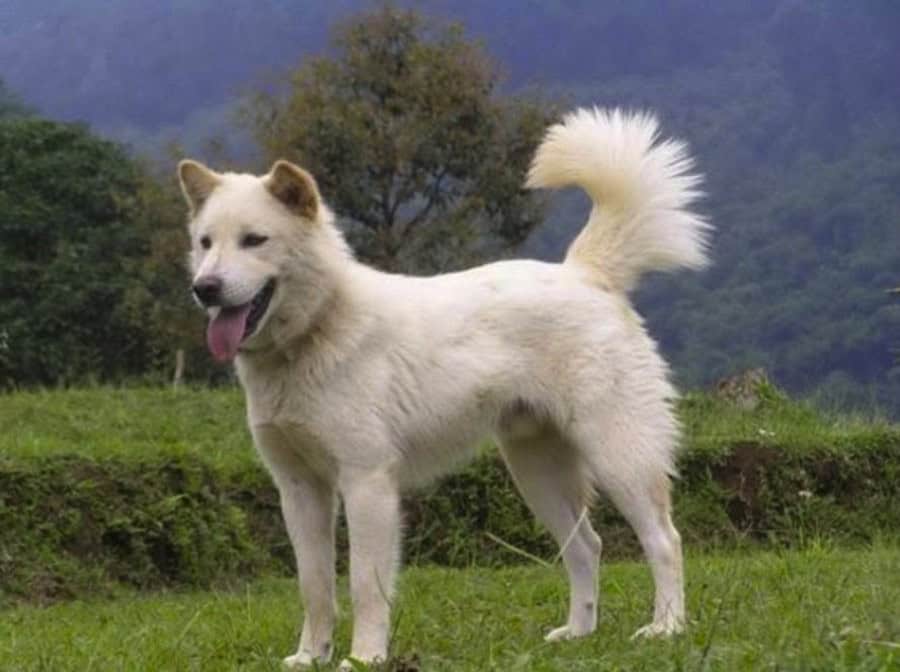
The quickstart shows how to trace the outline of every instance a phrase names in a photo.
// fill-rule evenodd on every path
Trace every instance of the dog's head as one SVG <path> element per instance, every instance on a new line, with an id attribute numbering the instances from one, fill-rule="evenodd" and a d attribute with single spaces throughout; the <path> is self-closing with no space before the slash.
<path id="1" fill-rule="evenodd" d="M 246 174 L 218 173 L 195 161 L 184 160 L 178 166 L 179 179 L 191 213 L 189 229 L 191 240 L 190 263 L 193 275 L 192 289 L 196 302 L 207 311 L 210 319 L 207 334 L 208 348 L 218 361 L 229 361 L 241 352 L 265 348 L 284 338 L 286 330 L 292 333 L 306 329 L 314 314 L 326 299 L 325 279 L 329 257 L 334 257 L 336 234 L 328 209 L 322 202 L 315 180 L 308 172 L 286 161 L 277 161 L 268 174 L 260 177 Z"/>

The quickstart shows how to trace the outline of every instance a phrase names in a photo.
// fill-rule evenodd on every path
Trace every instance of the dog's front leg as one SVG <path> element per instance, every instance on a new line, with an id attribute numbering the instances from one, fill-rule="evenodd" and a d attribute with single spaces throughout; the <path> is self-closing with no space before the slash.
<path id="1" fill-rule="evenodd" d="M 335 555 L 334 544 L 337 503 L 335 487 L 329 480 L 313 471 L 281 435 L 256 426 L 253 431 L 257 447 L 279 490 L 282 512 L 295 555 L 301 592 L 304 604 L 304 623 L 297 652 L 283 660 L 288 669 L 298 669 L 330 661 L 333 651 L 333 630 L 336 618 L 335 581 Z"/>
<path id="2" fill-rule="evenodd" d="M 336 613 L 335 580 L 334 525 L 336 509 L 336 499 L 333 487 L 315 478 L 299 478 L 295 475 L 286 483 L 278 482 L 284 519 L 295 553 L 299 582 L 304 604 L 304 621 L 297 653 L 284 659 L 285 667 L 296 669 L 330 661 L 333 651 L 333 632 Z"/>
<path id="3" fill-rule="evenodd" d="M 351 658 L 366 663 L 386 660 L 390 625 L 390 608 L 399 556 L 400 526 L 400 499 L 397 486 L 390 474 L 380 473 L 348 474 L 340 479 L 348 525 L 350 542 L 350 578 L 354 617 Z M 348 660 L 344 661 L 341 669 L 353 669 Z"/>

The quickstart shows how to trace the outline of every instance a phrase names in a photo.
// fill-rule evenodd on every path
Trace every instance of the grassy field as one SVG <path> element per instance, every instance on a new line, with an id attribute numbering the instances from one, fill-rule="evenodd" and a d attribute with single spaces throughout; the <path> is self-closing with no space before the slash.
<path id="1" fill-rule="evenodd" d="M 410 568 L 403 573 L 395 610 L 394 665 L 389 669 L 466 672 L 498 671 L 623 670 L 779 670 L 900 670 L 900 548 L 882 544 L 856 552 L 816 546 L 800 551 L 724 556 L 689 556 L 686 563 L 690 622 L 688 634 L 669 641 L 629 641 L 630 634 L 647 620 L 651 606 L 650 579 L 644 564 L 624 563 L 605 566 L 602 575 L 602 614 L 600 631 L 586 640 L 550 645 L 541 640 L 546 627 L 560 624 L 565 612 L 565 587 L 561 570 L 532 566 L 497 570 Z M 190 592 L 149 595 L 123 594 L 114 600 L 94 602 L 74 601 L 46 608 L 20 607 L 0 613 L 0 670 L 17 671 L 164 670 L 169 671 L 278 670 L 280 657 L 293 650 L 300 616 L 293 580 L 264 578 L 232 592 Z M 337 655 L 346 655 L 350 628 L 345 615 L 337 634 Z M 342 606 L 347 611 L 346 587 L 342 584 Z"/>
<path id="2" fill-rule="evenodd" d="M 83 389 L 31 391 L 0 396 L 0 457 L 20 459 L 74 455 L 95 459 L 120 459 L 131 460 L 160 455 L 197 455 L 212 465 L 228 469 L 242 469 L 255 460 L 245 419 L 243 396 L 237 388 L 226 388 L 197 390 L 142 387 L 130 388 L 99 387 Z"/>
<path id="3" fill-rule="evenodd" d="M 133 458 L 151 454 L 195 454 L 223 468 L 242 468 L 255 461 L 245 421 L 242 393 L 236 388 L 201 389 L 135 388 L 99 388 L 22 392 L 0 396 L 0 456 L 22 458 L 75 454 L 92 458 Z M 748 413 L 704 394 L 687 394 L 678 407 L 685 431 L 684 448 L 691 451 L 716 451 L 735 443 L 751 441 L 797 452 L 825 449 L 851 450 L 888 437 L 900 437 L 900 427 L 883 420 L 822 413 L 806 404 L 777 397 Z"/>

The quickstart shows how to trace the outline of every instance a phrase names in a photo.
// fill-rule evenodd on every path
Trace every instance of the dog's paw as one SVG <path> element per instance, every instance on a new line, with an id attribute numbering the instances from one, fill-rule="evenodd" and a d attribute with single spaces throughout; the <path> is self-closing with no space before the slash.
<path id="1" fill-rule="evenodd" d="M 294 654 L 283 659 L 282 664 L 284 669 L 291 672 L 301 670 L 305 670 L 312 667 L 316 663 L 320 664 L 329 662 L 331 657 L 331 650 L 330 646 L 327 655 L 323 656 L 315 656 L 308 651 L 302 650 Z"/>
<path id="2" fill-rule="evenodd" d="M 286 657 L 282 661 L 282 668 L 287 671 L 301 670 L 312 666 L 314 659 L 310 653 L 302 651 Z"/>
<path id="3" fill-rule="evenodd" d="M 569 640 L 573 638 L 571 630 L 568 626 L 562 626 L 554 629 L 547 633 L 543 639 L 547 642 L 553 642 Z"/>
<path id="4" fill-rule="evenodd" d="M 370 669 L 370 666 L 375 666 L 381 664 L 384 660 L 380 657 L 376 657 L 367 659 L 356 657 L 342 659 L 338 668 L 339 672 L 355 672 Z"/>
<path id="5" fill-rule="evenodd" d="M 572 627 L 571 625 L 566 625 L 554 629 L 545 635 L 544 640 L 547 642 L 556 642 L 569 640 L 585 636 L 592 633 L 593 629 L 584 629 Z"/>
<path id="6" fill-rule="evenodd" d="M 679 634 L 684 630 L 683 622 L 677 619 L 667 619 L 665 620 L 651 623 L 638 629 L 631 637 L 632 640 L 643 638 L 667 637 Z"/>

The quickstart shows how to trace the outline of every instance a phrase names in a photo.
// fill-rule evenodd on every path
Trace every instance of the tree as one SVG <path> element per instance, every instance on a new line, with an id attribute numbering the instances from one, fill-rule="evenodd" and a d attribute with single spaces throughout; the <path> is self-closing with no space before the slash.
<path id="1" fill-rule="evenodd" d="M 460 27 L 439 27 L 426 22 L 415 13 L 388 6 L 339 26 L 333 38 L 336 57 L 307 60 L 291 74 L 286 92 L 275 94 L 257 93 L 245 106 L 245 118 L 270 161 L 283 156 L 309 168 L 338 215 L 350 221 L 351 238 L 362 257 L 391 269 L 422 271 L 454 266 L 520 243 L 541 219 L 540 204 L 521 188 L 531 155 L 551 117 L 544 105 L 523 99 L 503 99 L 497 94 L 499 71 L 478 46 L 465 40 Z"/>
<path id="2" fill-rule="evenodd" d="M 0 119 L 0 385 L 48 384 L 94 377 L 105 379 L 141 371 L 145 368 L 143 334 L 126 318 L 122 301 L 131 278 L 129 264 L 145 254 L 145 246 L 135 226 L 137 169 L 118 145 L 95 138 L 82 126 L 57 123 L 37 118 Z"/>
<path id="3" fill-rule="evenodd" d="M 189 248 L 184 199 L 171 166 L 183 155 L 180 147 L 172 147 L 173 162 L 166 162 L 162 176 L 151 166 L 145 166 L 140 173 L 136 192 L 137 208 L 136 227 L 146 246 L 146 254 L 130 263 L 131 281 L 124 297 L 124 306 L 129 322 L 143 333 L 146 344 L 148 368 L 168 380 L 176 364 L 176 352 L 186 356 L 185 374 L 193 380 L 219 381 L 228 378 L 228 370 L 215 366 L 206 349 L 203 335 L 205 315 L 192 301 L 186 252 Z"/>

